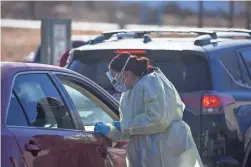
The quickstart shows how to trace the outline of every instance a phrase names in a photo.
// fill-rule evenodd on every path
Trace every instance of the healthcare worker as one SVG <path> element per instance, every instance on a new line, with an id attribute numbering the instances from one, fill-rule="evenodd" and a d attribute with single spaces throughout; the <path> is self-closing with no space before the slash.
<path id="1" fill-rule="evenodd" d="M 120 121 L 109 125 L 100 122 L 95 125 L 95 131 L 102 134 L 115 141 L 129 141 L 127 149 L 127 167 L 201 167 L 203 166 L 197 149 L 189 127 L 182 119 L 185 106 L 181 100 L 179 95 L 172 83 L 169 81 L 159 68 L 155 68 L 150 65 L 148 58 L 133 56 L 128 53 L 121 53 L 112 59 L 109 65 L 109 71 L 107 74 L 116 90 L 122 93 L 120 101 Z"/>

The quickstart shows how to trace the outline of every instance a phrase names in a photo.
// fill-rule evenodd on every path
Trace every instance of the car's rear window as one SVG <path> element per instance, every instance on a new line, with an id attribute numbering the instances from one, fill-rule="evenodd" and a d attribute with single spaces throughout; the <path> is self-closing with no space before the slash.
<path id="1" fill-rule="evenodd" d="M 162 71 L 173 84 L 180 93 L 190 92 L 194 91 L 211 90 L 211 81 L 208 62 L 206 58 L 188 52 L 176 51 L 169 51 L 151 50 L 146 52 L 146 54 L 138 56 L 147 56 L 151 60 L 153 65 L 159 67 Z M 116 55 L 114 51 L 102 50 L 104 51 L 99 51 L 83 51 L 76 55 L 73 60 L 70 64 L 68 68 L 81 74 L 89 78 L 98 84 L 105 89 L 114 91 L 112 85 L 104 73 L 108 70 L 108 66 L 111 59 Z"/>

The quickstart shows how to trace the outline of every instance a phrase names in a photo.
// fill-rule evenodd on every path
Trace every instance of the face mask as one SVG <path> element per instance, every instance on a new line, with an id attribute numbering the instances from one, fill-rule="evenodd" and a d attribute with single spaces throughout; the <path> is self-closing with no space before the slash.
<path id="1" fill-rule="evenodd" d="M 128 90 L 128 88 L 124 85 L 126 84 L 122 84 L 117 82 L 114 84 L 113 85 L 113 86 L 117 91 L 121 93 L 129 91 Z"/>
<path id="2" fill-rule="evenodd" d="M 129 57 L 128 58 L 124 66 L 119 74 L 118 74 L 113 78 L 110 72 L 107 72 L 106 74 L 111 82 L 114 88 L 119 92 L 124 93 L 122 92 L 127 92 L 128 90 L 128 89 L 125 84 L 125 83 L 120 82 L 117 80 L 121 77 L 120 76 L 124 74 L 124 70 L 129 60 L 130 60 L 131 56 Z"/>

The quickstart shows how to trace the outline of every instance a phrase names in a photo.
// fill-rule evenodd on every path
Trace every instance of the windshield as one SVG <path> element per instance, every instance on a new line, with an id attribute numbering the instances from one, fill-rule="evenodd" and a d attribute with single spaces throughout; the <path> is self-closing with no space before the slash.
<path id="1" fill-rule="evenodd" d="M 181 93 L 205 90 L 211 90 L 211 85 L 208 64 L 207 59 L 197 55 L 189 54 L 185 54 L 181 51 L 158 51 L 147 51 L 147 57 L 149 57 L 153 65 L 160 68 L 161 70 L 174 85 L 180 94 Z M 70 69 L 79 73 L 89 78 L 98 84 L 109 92 L 113 94 L 116 92 L 112 86 L 106 74 L 110 60 L 115 56 L 114 52 L 109 53 L 97 51 L 88 52 L 82 56 L 76 57 L 75 56 L 72 62 L 69 66 Z"/>

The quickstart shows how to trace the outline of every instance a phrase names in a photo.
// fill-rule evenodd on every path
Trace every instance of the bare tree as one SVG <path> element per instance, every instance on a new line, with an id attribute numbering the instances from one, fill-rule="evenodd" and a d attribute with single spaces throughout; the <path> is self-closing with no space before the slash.
<path id="1" fill-rule="evenodd" d="M 249 29 L 251 29 L 251 2 L 250 1 L 246 1 L 247 5 L 246 6 L 247 22 L 246 28 Z"/>
<path id="2" fill-rule="evenodd" d="M 36 20 L 36 8 L 35 10 L 36 6 L 36 1 L 29 1 L 29 6 L 31 14 L 31 19 Z"/>
<path id="3" fill-rule="evenodd" d="M 87 7 L 87 8 L 91 9 L 95 9 L 95 5 L 93 1 L 87 1 L 85 2 Z"/>
<path id="4" fill-rule="evenodd" d="M 229 26 L 231 29 L 234 25 L 234 4 L 235 6 L 234 1 L 230 1 L 229 4 L 230 5 L 229 12 Z"/>
<path id="5" fill-rule="evenodd" d="M 203 1 L 199 1 L 199 8 L 198 21 L 198 27 L 201 27 L 199 28 L 203 27 L 203 14 L 204 10 L 203 5 Z"/>

